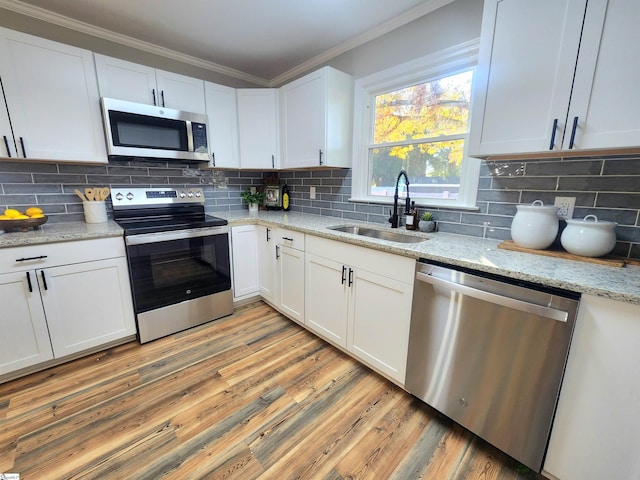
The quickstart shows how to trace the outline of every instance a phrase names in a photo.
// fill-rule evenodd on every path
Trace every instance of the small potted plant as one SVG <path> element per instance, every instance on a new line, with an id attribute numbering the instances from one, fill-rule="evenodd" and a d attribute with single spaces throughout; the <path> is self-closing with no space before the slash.
<path id="1" fill-rule="evenodd" d="M 250 214 L 256 214 L 258 211 L 258 206 L 263 203 L 267 195 L 262 191 L 255 189 L 248 188 L 248 189 L 241 193 L 241 197 L 244 203 L 248 204 Z"/>
<path id="2" fill-rule="evenodd" d="M 422 232 L 433 232 L 437 226 L 432 213 L 428 211 L 422 212 L 418 226 L 418 229 Z"/>

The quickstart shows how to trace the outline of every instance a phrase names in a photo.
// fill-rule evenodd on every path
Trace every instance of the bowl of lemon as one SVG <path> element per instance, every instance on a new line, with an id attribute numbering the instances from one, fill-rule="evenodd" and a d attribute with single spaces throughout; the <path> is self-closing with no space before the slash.
<path id="1" fill-rule="evenodd" d="M 5 232 L 20 231 L 26 232 L 31 228 L 35 229 L 41 225 L 47 222 L 48 218 L 40 207 L 29 207 L 24 213 L 19 210 L 11 208 L 6 209 L 2 215 L 0 215 L 0 230 L 4 230 Z"/>

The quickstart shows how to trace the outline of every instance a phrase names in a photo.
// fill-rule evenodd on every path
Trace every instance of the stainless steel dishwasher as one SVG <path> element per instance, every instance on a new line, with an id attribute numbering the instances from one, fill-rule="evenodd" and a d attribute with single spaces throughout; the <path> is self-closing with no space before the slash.
<path id="1" fill-rule="evenodd" d="M 421 261 L 417 262 L 405 387 L 409 392 L 533 470 L 541 471 L 571 339 L 579 295 L 495 276 Z"/>

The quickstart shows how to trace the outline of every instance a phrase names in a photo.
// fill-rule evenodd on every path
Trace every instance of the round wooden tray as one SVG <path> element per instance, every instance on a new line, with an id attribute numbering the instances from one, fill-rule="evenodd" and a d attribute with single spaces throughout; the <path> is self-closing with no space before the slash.
<path id="1" fill-rule="evenodd" d="M 47 222 L 48 218 L 49 217 L 45 216 L 40 218 L 19 219 L 13 220 L 0 220 L 0 230 L 4 230 L 5 232 L 20 231 L 26 232 L 31 228 L 35 229 L 41 225 Z"/>

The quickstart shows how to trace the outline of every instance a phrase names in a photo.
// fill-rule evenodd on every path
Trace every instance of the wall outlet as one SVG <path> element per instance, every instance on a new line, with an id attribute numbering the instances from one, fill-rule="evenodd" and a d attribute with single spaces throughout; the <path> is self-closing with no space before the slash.
<path id="1" fill-rule="evenodd" d="M 310 199 L 316 199 L 316 187 L 314 186 L 310 186 L 310 190 L 309 195 L 310 193 Z"/>
<path id="2" fill-rule="evenodd" d="M 563 219 L 569 219 L 573 218 L 573 215 L 575 204 L 576 197 L 555 197 L 554 206 L 558 207 L 557 216 Z"/>

